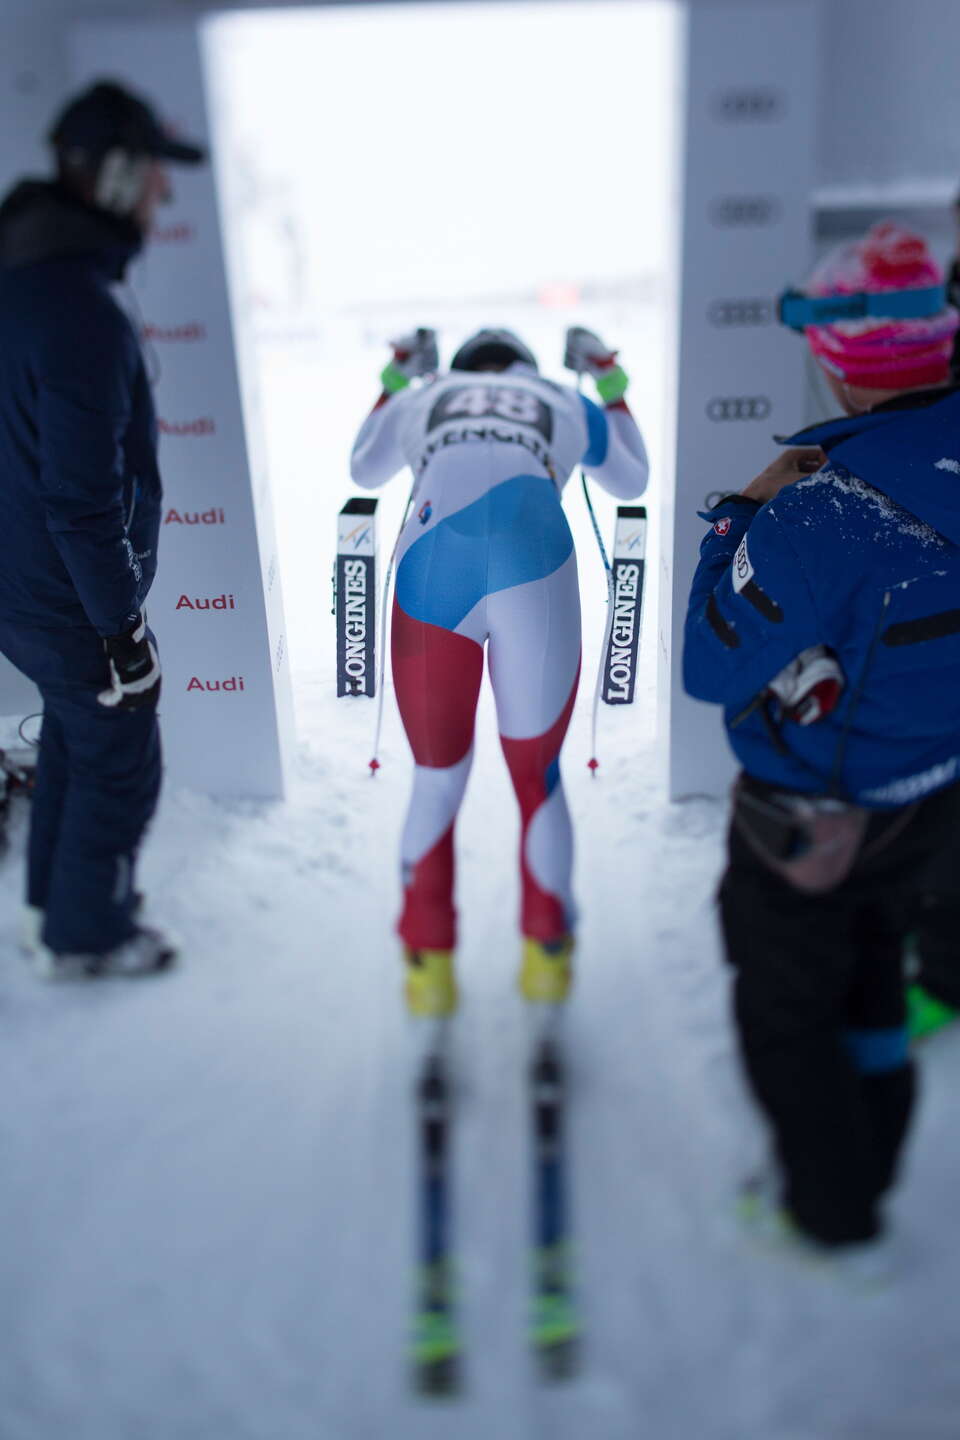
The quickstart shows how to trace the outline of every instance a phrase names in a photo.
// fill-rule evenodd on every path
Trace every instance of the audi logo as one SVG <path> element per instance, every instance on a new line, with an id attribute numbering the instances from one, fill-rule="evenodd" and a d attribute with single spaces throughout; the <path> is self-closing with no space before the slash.
<path id="1" fill-rule="evenodd" d="M 708 310 L 708 319 L 711 324 L 720 328 L 747 326 L 760 326 L 772 323 L 774 316 L 774 307 L 772 301 L 765 299 L 722 299 L 712 303 Z"/>
<path id="2" fill-rule="evenodd" d="M 779 218 L 781 206 L 775 196 L 727 196 L 715 201 L 711 208 L 711 217 L 715 225 L 723 227 L 748 227 L 772 224 Z"/>
<path id="3" fill-rule="evenodd" d="M 772 89 L 758 87 L 725 91 L 717 95 L 714 102 L 714 111 L 721 120 L 732 122 L 765 122 L 781 117 L 786 110 L 786 98 L 783 93 Z"/>
<path id="4" fill-rule="evenodd" d="M 711 510 L 732 492 L 728 490 L 715 490 L 708 493 L 705 497 L 703 505 L 704 510 Z"/>
<path id="5" fill-rule="evenodd" d="M 738 421 L 760 421 L 769 417 L 773 405 L 767 396 L 733 396 L 731 397 L 716 397 L 708 402 L 705 413 L 712 422 Z"/>

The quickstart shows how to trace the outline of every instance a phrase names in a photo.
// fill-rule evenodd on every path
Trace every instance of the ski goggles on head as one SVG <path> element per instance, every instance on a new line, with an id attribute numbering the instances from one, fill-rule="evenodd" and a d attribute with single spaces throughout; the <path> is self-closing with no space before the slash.
<path id="1" fill-rule="evenodd" d="M 947 304 L 946 286 L 941 284 L 928 287 L 890 291 L 814 296 L 789 288 L 779 297 L 777 312 L 780 323 L 800 333 L 808 326 L 822 326 L 844 321 L 854 321 L 867 318 L 904 320 L 928 318 L 941 314 Z"/>

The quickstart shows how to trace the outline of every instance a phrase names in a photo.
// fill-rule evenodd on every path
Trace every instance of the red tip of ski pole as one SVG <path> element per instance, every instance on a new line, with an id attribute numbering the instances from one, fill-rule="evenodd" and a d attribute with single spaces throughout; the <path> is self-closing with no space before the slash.
<path id="1" fill-rule="evenodd" d="M 381 768 L 379 760 L 375 757 L 369 762 L 369 769 L 370 769 L 372 778 L 375 778 L 377 771 Z"/>
<path id="2" fill-rule="evenodd" d="M 599 767 L 599 761 L 594 757 L 587 762 L 587 767 L 591 772 L 592 777 L 595 778 L 597 770 Z"/>

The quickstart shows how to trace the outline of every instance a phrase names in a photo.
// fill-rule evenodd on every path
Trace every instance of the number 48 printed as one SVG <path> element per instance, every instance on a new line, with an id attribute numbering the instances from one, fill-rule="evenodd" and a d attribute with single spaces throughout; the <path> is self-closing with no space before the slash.
<path id="1" fill-rule="evenodd" d="M 451 420 L 494 418 L 536 428 L 549 441 L 552 437 L 552 415 L 549 407 L 534 394 L 518 386 L 497 386 L 471 385 L 452 388 L 442 396 L 432 411 L 428 428 L 432 429 Z"/>

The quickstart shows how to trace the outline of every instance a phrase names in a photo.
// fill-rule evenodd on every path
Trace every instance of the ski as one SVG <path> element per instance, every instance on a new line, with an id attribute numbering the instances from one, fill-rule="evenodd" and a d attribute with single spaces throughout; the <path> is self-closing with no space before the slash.
<path id="1" fill-rule="evenodd" d="M 455 1394 L 460 1389 L 462 1361 L 457 1309 L 455 1256 L 452 1247 L 452 1185 L 450 1160 L 452 1132 L 452 1085 L 445 1043 L 445 1028 L 440 1029 L 423 1059 L 416 1087 L 418 1146 L 418 1263 L 411 1362 L 414 1388 L 422 1395 L 442 1396 Z"/>
<path id="2" fill-rule="evenodd" d="M 554 1380 L 570 1378 L 578 1369 L 580 1356 L 580 1325 L 574 1287 L 565 1146 L 565 1119 L 566 1079 L 563 1052 L 558 1028 L 551 1026 L 535 1037 L 529 1071 L 531 1119 L 533 1146 L 533 1220 L 529 1341 L 542 1377 Z"/>

